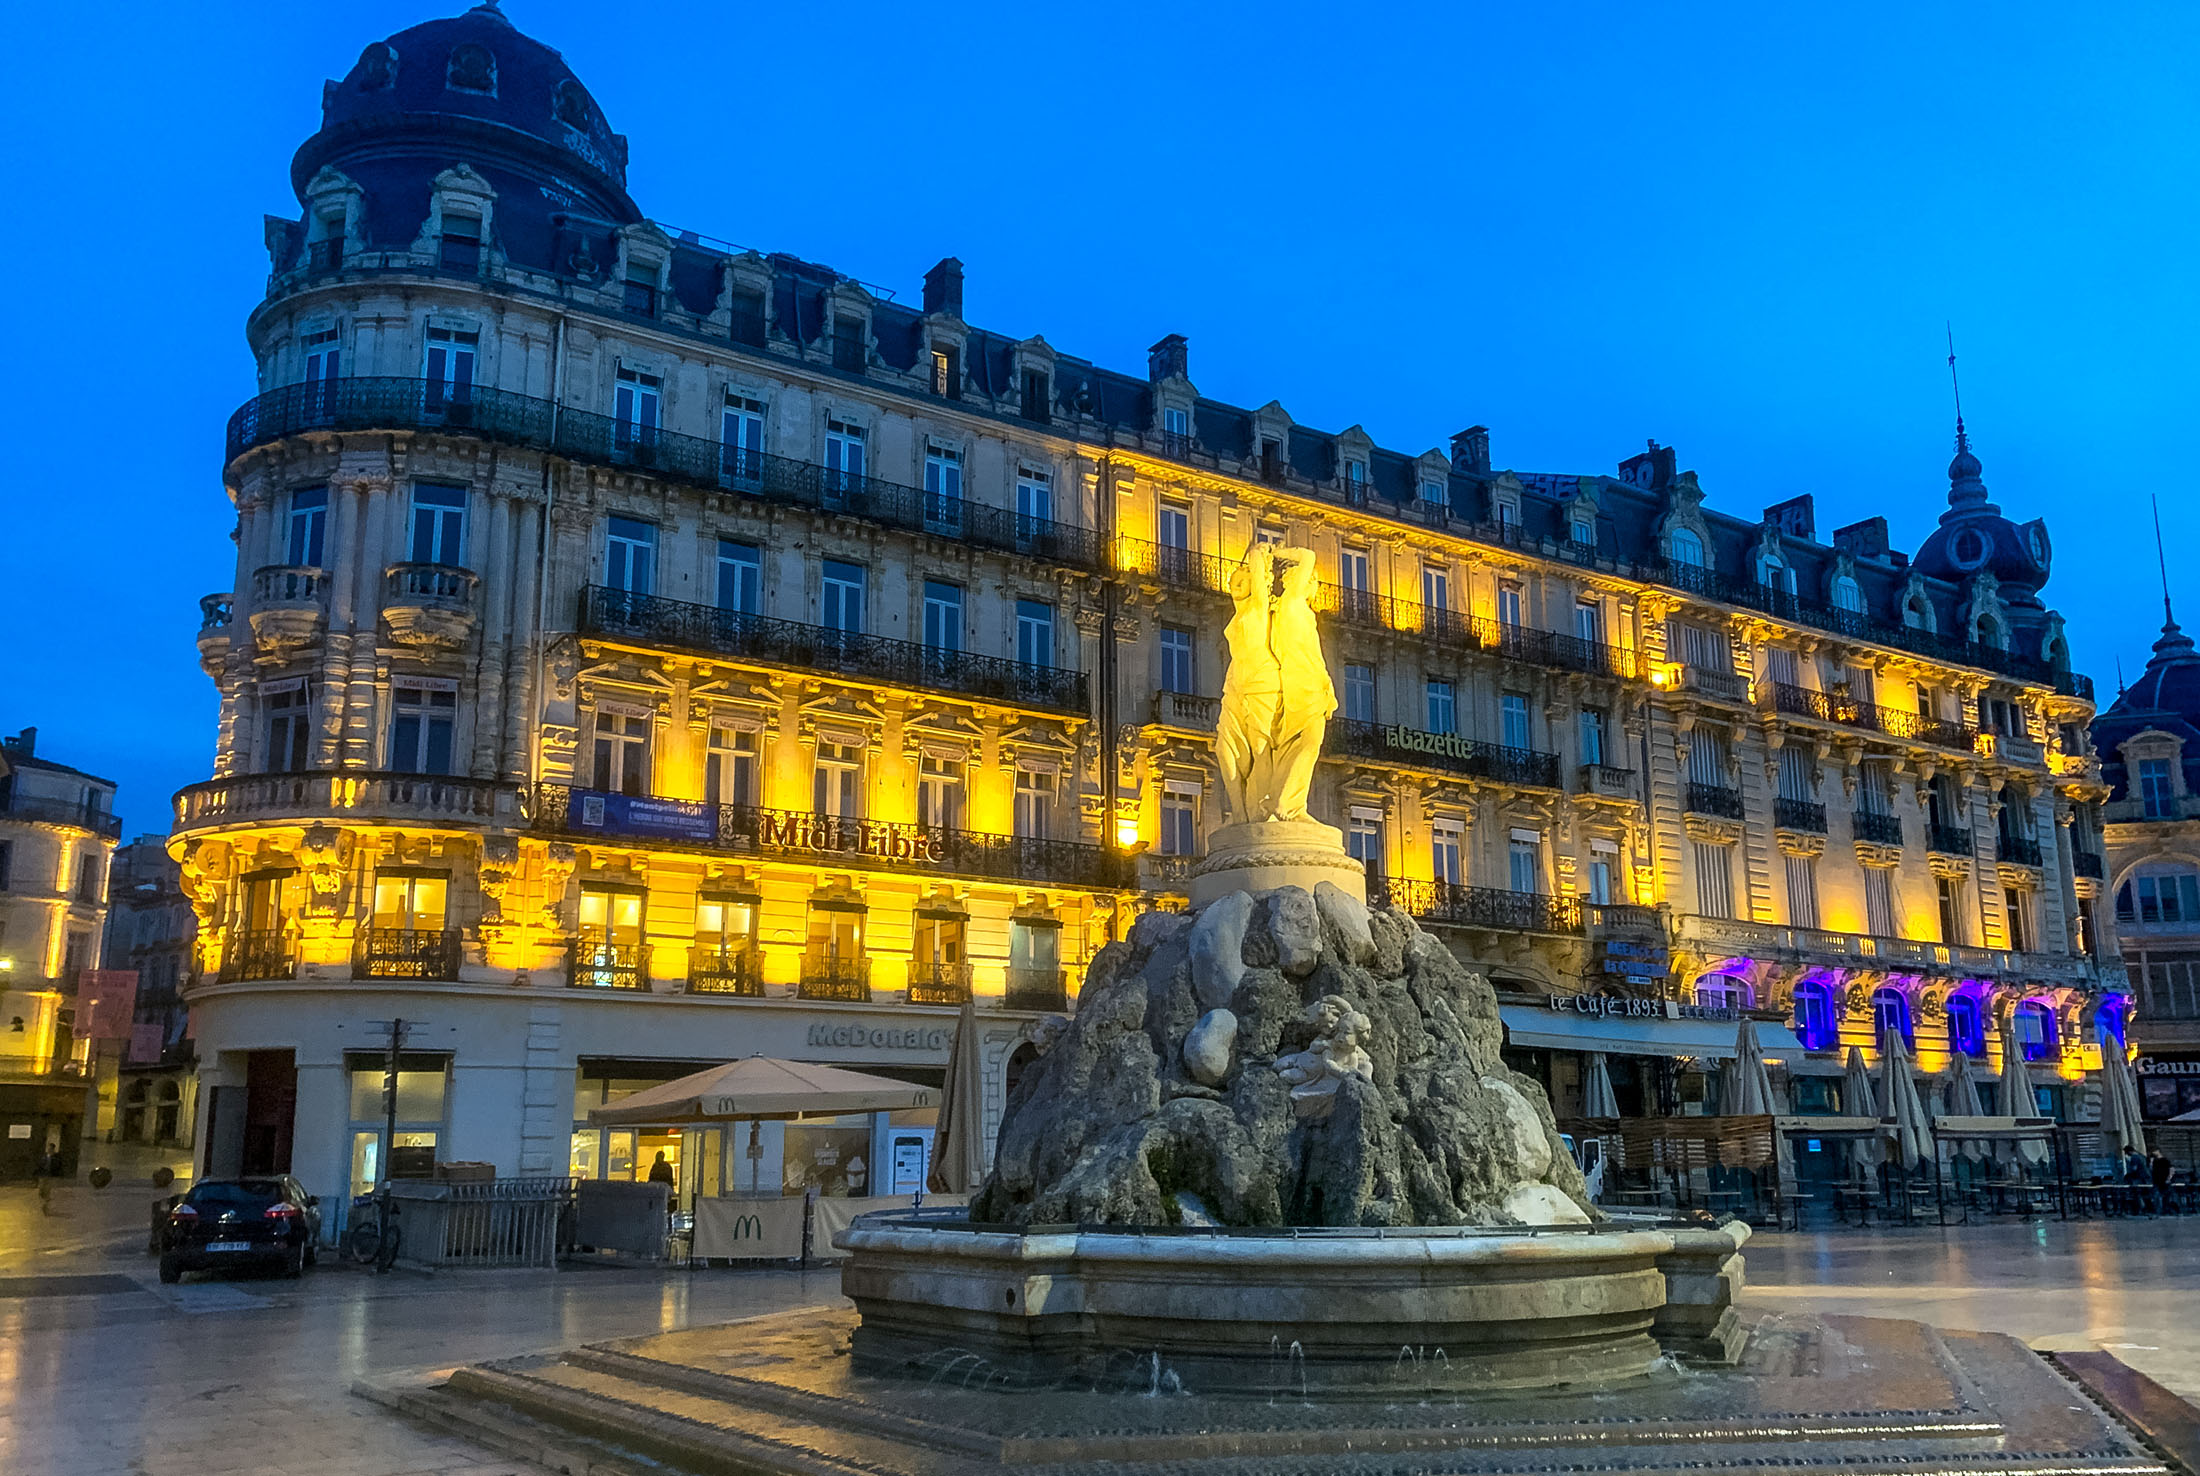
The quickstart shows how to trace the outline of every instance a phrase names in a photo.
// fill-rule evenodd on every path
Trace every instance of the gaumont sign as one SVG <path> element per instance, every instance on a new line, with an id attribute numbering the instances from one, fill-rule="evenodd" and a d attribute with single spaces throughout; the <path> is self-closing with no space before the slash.
<path id="1" fill-rule="evenodd" d="M 809 1046 L 860 1049 L 901 1050 L 943 1053 L 948 1049 L 951 1031 L 943 1027 L 876 1027 L 811 1023 L 807 1037 Z"/>
<path id="2" fill-rule="evenodd" d="M 1548 996 L 1547 1002 L 1551 1011 L 1576 1013 L 1602 1017 L 1669 1019 L 1739 1020 L 1740 1011 L 1734 1006 L 1712 1006 L 1655 999 L 1629 998 L 1577 994 Z"/>
<path id="3" fill-rule="evenodd" d="M 2136 1070 L 2140 1075 L 2158 1076 L 2183 1076 L 2200 1077 L 2200 1059 L 2171 1058 L 2143 1055 L 2136 1060 Z"/>

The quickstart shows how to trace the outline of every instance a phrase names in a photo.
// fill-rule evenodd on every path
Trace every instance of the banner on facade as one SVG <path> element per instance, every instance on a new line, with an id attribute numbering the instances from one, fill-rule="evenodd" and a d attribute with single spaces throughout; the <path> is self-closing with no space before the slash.
<path id="1" fill-rule="evenodd" d="M 708 844 L 717 840 L 716 808 L 707 803 L 583 790 L 572 794 L 569 822 L 573 829 L 598 831 L 614 835 L 657 836 Z"/>
<path id="2" fill-rule="evenodd" d="M 126 1061 L 133 1064 L 154 1064 L 161 1060 L 165 1046 L 163 1028 L 159 1023 L 141 1023 L 133 1026 Z"/>
<path id="3" fill-rule="evenodd" d="M 127 1040 L 132 1038 L 139 976 L 136 970 L 84 970 L 78 975 L 77 1035 L 81 1038 Z"/>

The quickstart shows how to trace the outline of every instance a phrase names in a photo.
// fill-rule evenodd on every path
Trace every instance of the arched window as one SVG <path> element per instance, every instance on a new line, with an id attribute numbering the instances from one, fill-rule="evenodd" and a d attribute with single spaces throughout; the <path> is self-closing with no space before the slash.
<path id="1" fill-rule="evenodd" d="M 1754 991 L 1746 982 L 1721 974 L 1708 974 L 1698 979 L 1695 988 L 1695 1001 L 1699 1006 L 1712 1009 L 1743 1011 L 1753 1005 Z"/>
<path id="2" fill-rule="evenodd" d="M 1978 996 L 1966 993 L 1951 995 L 1947 1003 L 1947 1024 L 1949 1051 L 1975 1057 L 1983 1056 L 1985 1052 L 1985 1017 Z"/>
<path id="3" fill-rule="evenodd" d="M 1773 589 L 1793 593 L 1795 586 L 1795 577 L 1792 568 L 1782 559 L 1776 555 L 1766 554 L 1759 561 L 1757 577 L 1759 583 Z"/>
<path id="4" fill-rule="evenodd" d="M 2184 867 L 2148 866 L 2124 883 L 2117 892 L 2116 910 L 2118 921 L 2146 926 L 2183 927 L 2200 926 L 2200 873 Z"/>
<path id="5" fill-rule="evenodd" d="M 2017 1005 L 2014 1017 L 2015 1031 L 2024 1059 L 2028 1062 L 2049 1059 L 2059 1054 L 2055 1016 L 2051 1007 L 2039 1001 L 2027 1000 Z"/>
<path id="6" fill-rule="evenodd" d="M 1914 1038 L 1911 1012 L 1908 1000 L 1900 990 L 1890 987 L 1880 989 L 1872 996 L 1875 1024 L 1875 1037 L 1882 1040 L 1890 1033 L 1898 1035 L 1906 1048 L 1914 1049 Z"/>
<path id="7" fill-rule="evenodd" d="M 1851 612 L 1860 613 L 1865 609 L 1860 585 L 1853 577 L 1842 575 L 1834 581 L 1832 589 L 1833 604 L 1838 609 Z"/>
<path id="8" fill-rule="evenodd" d="M 1705 550 L 1701 539 L 1691 530 L 1682 528 L 1673 530 L 1669 539 L 1671 560 L 1676 564 L 1700 568 L 1705 565 Z"/>
<path id="9" fill-rule="evenodd" d="M 492 95 L 496 93 L 496 64 L 494 56 L 487 48 L 476 43 L 462 43 L 452 48 L 447 69 L 447 86 L 453 90 Z"/>
<path id="10" fill-rule="evenodd" d="M 1806 979 L 1796 986 L 1794 1000 L 1794 1030 L 1805 1050 L 1817 1051 L 1834 1049 L 1838 1043 L 1838 1019 L 1831 986 L 1821 979 Z"/>
<path id="11" fill-rule="evenodd" d="M 1980 615 L 1977 624 L 1977 640 L 1979 644 L 1997 650 L 2004 649 L 2005 639 L 1999 622 L 1991 615 Z"/>
<path id="12" fill-rule="evenodd" d="M 1930 631 L 1935 627 L 1929 603 L 1923 594 L 1913 594 L 1905 603 L 1903 609 L 1903 622 L 1906 628 Z"/>
<path id="13" fill-rule="evenodd" d="M 2111 994 L 2103 997 L 2096 1013 L 2097 1031 L 2104 1046 L 2112 1040 L 2118 1049 L 2127 1045 L 2127 1029 L 2129 1002 L 2124 996 Z"/>

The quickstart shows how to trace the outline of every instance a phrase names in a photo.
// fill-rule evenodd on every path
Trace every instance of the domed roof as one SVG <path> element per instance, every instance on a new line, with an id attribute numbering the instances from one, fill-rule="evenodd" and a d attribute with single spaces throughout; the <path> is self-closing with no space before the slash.
<path id="1" fill-rule="evenodd" d="M 607 214 L 633 214 L 624 192 L 627 145 L 623 136 L 613 133 L 597 104 L 557 51 L 521 33 L 498 8 L 497 0 L 487 0 L 456 17 L 427 21 L 367 46 L 347 76 L 324 86 L 322 129 L 301 148 L 292 168 L 300 190 L 322 164 L 339 163 L 366 138 L 385 145 L 409 133 L 420 142 L 465 139 L 476 152 L 484 146 L 534 158 L 572 176 L 571 186 L 592 186 Z"/>
<path id="2" fill-rule="evenodd" d="M 2052 553 L 2042 520 L 2020 525 L 2003 516 L 1991 500 L 1982 478 L 1982 463 L 1973 452 L 1960 417 L 1957 422 L 1955 452 L 1949 465 L 1948 507 L 1912 562 L 1922 574 L 1962 584 L 1983 570 L 1992 574 L 2006 603 L 2018 606 L 2037 605 L 2037 593 L 2048 577 Z"/>
<path id="3" fill-rule="evenodd" d="M 2118 695 L 2114 703 L 2096 717 L 2091 730 L 2093 744 L 2103 763 L 2103 777 L 2120 799 L 2124 795 L 2127 778 L 2119 747 L 2141 731 L 2160 730 L 2184 740 L 2188 785 L 2200 785 L 2200 651 L 2168 612 L 2165 599 L 2165 623 L 2144 672 Z"/>

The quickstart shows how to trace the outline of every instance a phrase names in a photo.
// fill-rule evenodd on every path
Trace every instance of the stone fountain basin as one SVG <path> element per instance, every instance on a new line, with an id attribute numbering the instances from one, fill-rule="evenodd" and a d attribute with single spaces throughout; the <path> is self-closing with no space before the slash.
<path id="1" fill-rule="evenodd" d="M 846 1253 L 842 1287 L 861 1315 L 851 1350 L 859 1373 L 925 1377 L 949 1357 L 983 1359 L 989 1379 L 1011 1387 L 1129 1383 L 1168 1376 L 1202 1393 L 1274 1394 L 1282 1384 L 1342 1394 L 1396 1394 L 1402 1381 L 1426 1391 L 1473 1392 L 1608 1383 L 1649 1375 L 1669 1325 L 1696 1355 L 1732 1357 L 1722 1338 L 1740 1282 L 1745 1224 L 1706 1230 L 1635 1228 L 1300 1230 L 1133 1230 L 1039 1227 L 1026 1231 L 922 1216 L 866 1216 L 834 1239 Z M 1692 1305 L 1669 1308 L 1669 1283 Z"/>

